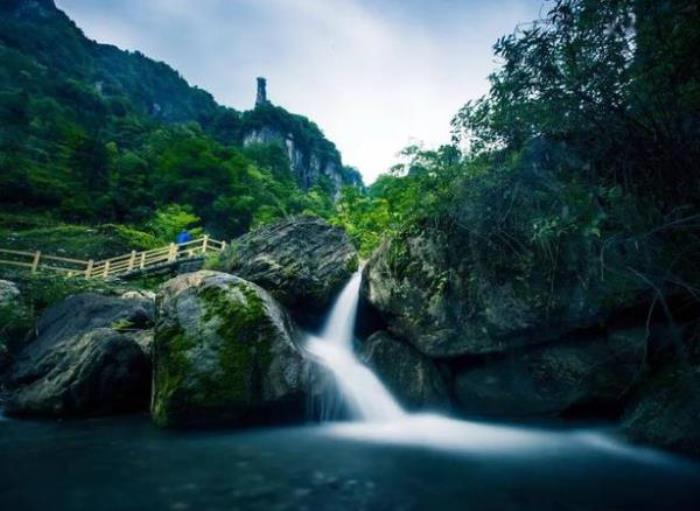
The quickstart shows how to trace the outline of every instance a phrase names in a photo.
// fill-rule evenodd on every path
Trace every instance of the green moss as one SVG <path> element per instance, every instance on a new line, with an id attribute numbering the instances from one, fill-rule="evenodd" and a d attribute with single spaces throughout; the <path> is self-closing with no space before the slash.
<path id="1" fill-rule="evenodd" d="M 31 328 L 33 322 L 31 313 L 28 309 L 22 306 L 13 305 L 11 306 L 0 306 L 0 352 L 14 352 L 20 349 L 23 340 Z"/>
<path id="2" fill-rule="evenodd" d="M 129 330 L 133 329 L 134 325 L 128 318 L 123 318 L 119 320 L 114 322 L 109 327 L 119 332 L 129 331 Z"/>
<path id="3" fill-rule="evenodd" d="M 214 381 L 208 382 L 209 392 L 205 399 L 214 403 L 228 400 L 245 401 L 251 397 L 251 392 L 261 384 L 259 380 L 260 372 L 265 370 L 271 361 L 269 350 L 270 340 L 267 334 L 272 334 L 263 302 L 254 289 L 244 283 L 231 283 L 226 288 L 210 287 L 201 292 L 206 308 L 205 321 L 221 321 L 216 333 L 224 340 L 218 356 L 222 375 Z M 239 291 L 245 300 L 239 301 L 231 296 Z"/>
<path id="4" fill-rule="evenodd" d="M 162 427 L 176 426 L 178 417 L 183 411 L 187 404 L 178 394 L 191 370 L 191 364 L 187 357 L 186 352 L 196 344 L 177 328 L 156 331 L 154 342 L 156 357 L 156 363 L 154 369 L 154 383 L 156 391 L 152 413 L 154 422 Z"/>
<path id="5" fill-rule="evenodd" d="M 351 274 L 352 273 L 356 272 L 359 266 L 359 259 L 357 255 L 354 255 L 348 262 L 346 266 L 347 272 L 348 270 Z"/>
<path id="6" fill-rule="evenodd" d="M 199 290 L 198 297 L 203 304 L 204 312 L 199 321 L 200 329 L 208 331 L 201 335 L 197 332 L 185 332 L 174 328 L 157 332 L 155 341 L 156 359 L 155 385 L 157 393 L 153 409 L 153 417 L 156 424 L 165 427 L 177 425 L 182 416 L 206 409 L 214 411 L 237 406 L 244 407 L 259 397 L 263 377 L 272 360 L 271 341 L 275 333 L 272 325 L 266 315 L 265 305 L 254 289 L 244 282 L 228 284 L 224 287 L 205 287 Z M 203 336 L 219 336 L 220 341 L 210 346 L 216 346 L 217 368 L 207 367 L 205 371 L 199 369 L 191 358 L 197 355 L 192 351 L 203 342 Z M 237 293 L 242 295 L 243 299 L 238 298 Z"/>

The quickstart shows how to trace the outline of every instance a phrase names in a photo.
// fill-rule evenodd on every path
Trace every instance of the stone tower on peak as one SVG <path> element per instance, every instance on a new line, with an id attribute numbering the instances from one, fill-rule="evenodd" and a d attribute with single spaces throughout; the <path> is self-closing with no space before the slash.
<path id="1" fill-rule="evenodd" d="M 256 101 L 255 105 L 256 107 L 265 105 L 269 103 L 267 98 L 266 85 L 266 79 L 263 77 L 257 77 L 257 94 Z"/>

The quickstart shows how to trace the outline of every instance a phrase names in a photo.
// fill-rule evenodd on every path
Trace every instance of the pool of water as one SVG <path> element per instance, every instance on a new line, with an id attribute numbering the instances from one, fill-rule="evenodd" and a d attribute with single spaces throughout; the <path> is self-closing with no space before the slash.
<path id="1" fill-rule="evenodd" d="M 629 447 L 595 431 L 538 430 L 441 420 L 433 416 L 416 416 L 407 424 L 381 426 L 346 424 L 241 431 L 173 432 L 157 430 L 145 416 L 58 422 L 0 420 L 0 510 L 233 510 L 238 509 L 359 510 L 525 510 L 660 509 L 671 510 L 700 509 L 700 463 L 648 450 Z"/>

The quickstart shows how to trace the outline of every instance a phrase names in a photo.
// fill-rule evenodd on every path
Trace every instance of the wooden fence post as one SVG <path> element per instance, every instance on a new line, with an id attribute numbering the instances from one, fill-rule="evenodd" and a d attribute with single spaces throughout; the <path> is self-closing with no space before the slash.
<path id="1" fill-rule="evenodd" d="M 145 265 L 146 253 L 145 251 L 141 253 L 140 263 L 139 267 L 141 268 L 139 269 L 144 269 Z"/>
<path id="2" fill-rule="evenodd" d="M 34 255 L 34 256 L 31 269 L 31 273 L 33 274 L 37 272 L 40 260 L 41 255 L 41 251 L 36 251 Z"/>
<path id="3" fill-rule="evenodd" d="M 109 274 L 110 265 L 110 261 L 106 260 L 108 261 L 105 261 L 103 276 L 104 279 L 107 279 Z"/>
<path id="4" fill-rule="evenodd" d="M 91 277 L 91 275 L 93 268 L 94 264 L 94 260 L 90 259 L 87 264 L 87 267 L 85 271 L 85 277 L 86 279 Z"/>
<path id="5" fill-rule="evenodd" d="M 175 243 L 171 243 L 170 246 L 168 257 L 168 261 L 171 262 L 175 261 L 177 256 L 177 246 Z"/>
<path id="6" fill-rule="evenodd" d="M 136 257 L 136 251 L 134 250 L 132 250 L 128 265 L 128 269 L 127 271 L 131 272 L 134 268 Z"/>
<path id="7" fill-rule="evenodd" d="M 205 254 L 206 254 L 208 243 L 209 237 L 208 235 L 204 235 L 203 240 L 202 249 L 202 253 Z"/>
<path id="8" fill-rule="evenodd" d="M 222 241 L 221 244 L 221 252 L 224 252 L 226 248 L 226 244 L 227 245 L 226 241 Z"/>

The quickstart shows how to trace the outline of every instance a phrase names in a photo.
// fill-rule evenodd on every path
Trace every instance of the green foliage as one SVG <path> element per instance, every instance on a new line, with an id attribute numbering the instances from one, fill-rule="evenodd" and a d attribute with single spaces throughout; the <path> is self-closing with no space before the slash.
<path id="1" fill-rule="evenodd" d="M 195 215 L 191 212 L 191 208 L 177 204 L 171 204 L 156 211 L 155 215 L 148 225 L 151 230 L 162 243 L 168 243 L 173 241 L 179 232 L 185 229 L 189 231 L 193 238 L 199 237 L 203 234 L 202 229 L 195 226 L 200 222 L 200 218 Z"/>
<path id="2" fill-rule="evenodd" d="M 494 50 L 503 63 L 491 77 L 490 94 L 466 105 L 453 120 L 455 145 L 466 149 L 465 155 L 448 146 L 432 152 L 409 146 L 402 154 L 404 161 L 372 186 L 366 194 L 345 190 L 333 222 L 346 228 L 366 257 L 384 236 L 399 237 L 434 227 L 455 242 L 454 249 L 474 257 L 471 276 L 484 282 L 507 282 L 517 292 L 548 291 L 532 298 L 537 307 L 555 311 L 552 297 L 573 277 L 599 287 L 597 292 L 586 283 L 587 292 L 611 297 L 617 305 L 643 288 L 657 293 L 682 292 L 695 301 L 700 277 L 696 262 L 700 247 L 697 164 L 700 159 L 700 59 L 696 48 L 700 45 L 700 12 L 692 1 L 656 2 L 649 0 L 554 0 L 546 17 L 498 40 Z"/>
<path id="3" fill-rule="evenodd" d="M 500 39 L 494 47 L 503 64 L 491 77 L 491 93 L 475 102 L 468 103 L 453 121 L 456 136 L 476 153 L 521 149 L 535 137 L 567 142 L 570 151 L 583 160 L 582 171 L 592 180 L 622 186 L 624 191 L 648 198 L 664 208 L 674 208 L 679 201 L 697 203 L 700 192 L 694 170 L 700 154 L 698 117 L 700 113 L 700 58 L 696 49 L 700 44 L 700 13 L 694 1 L 619 0 L 608 2 L 597 0 L 555 0 L 547 16 Z"/>
<path id="4" fill-rule="evenodd" d="M 179 204 L 201 219 L 201 225 L 210 235 L 228 240 L 254 227 L 285 216 L 305 212 L 328 216 L 333 208 L 328 187 L 313 188 L 308 195 L 291 173 L 286 153 L 279 147 L 240 148 L 244 132 L 265 122 L 280 132 L 291 133 L 302 147 L 314 149 L 324 160 L 340 160 L 336 149 L 310 120 L 271 105 L 243 115 L 218 105 L 209 94 L 190 85 L 172 69 L 143 55 L 88 41 L 79 29 L 49 2 L 38 2 L 26 7 L 19 1 L 0 2 L 0 205 L 0 211 L 22 211 L 31 216 L 48 212 L 53 221 L 75 224 L 129 224 L 143 231 L 154 225 L 161 242 L 171 234 L 162 230 L 162 211 L 172 204 Z"/>
<path id="5" fill-rule="evenodd" d="M 28 309 L 20 304 L 13 304 L 9 305 L 0 305 L 0 370 L 2 367 L 4 358 L 21 347 L 22 342 L 30 330 L 32 325 L 32 317 Z"/>
<path id="6" fill-rule="evenodd" d="M 126 253 L 132 250 L 146 250 L 157 247 L 161 244 L 156 237 L 144 232 L 122 225 L 110 224 L 92 227 L 74 225 L 60 224 L 49 227 L 39 227 L 24 229 L 9 229 L 0 227 L 0 245 L 5 247 L 10 246 L 15 250 L 30 251 L 40 251 L 45 254 L 86 260 L 91 259 L 97 260 L 112 257 Z"/>
<path id="7" fill-rule="evenodd" d="M 333 224 L 344 228 L 359 247 L 361 256 L 366 257 L 377 247 L 383 236 L 394 236 L 403 229 L 424 219 L 436 215 L 442 207 L 454 198 L 453 180 L 465 170 L 459 151 L 453 146 L 444 146 L 435 151 L 425 151 L 416 146 L 410 146 L 402 152 L 403 161 L 392 169 L 391 174 L 383 175 L 365 192 L 354 187 L 344 187 L 336 207 L 336 214 L 330 219 Z M 475 172 L 479 165 L 470 165 L 469 172 Z"/>

